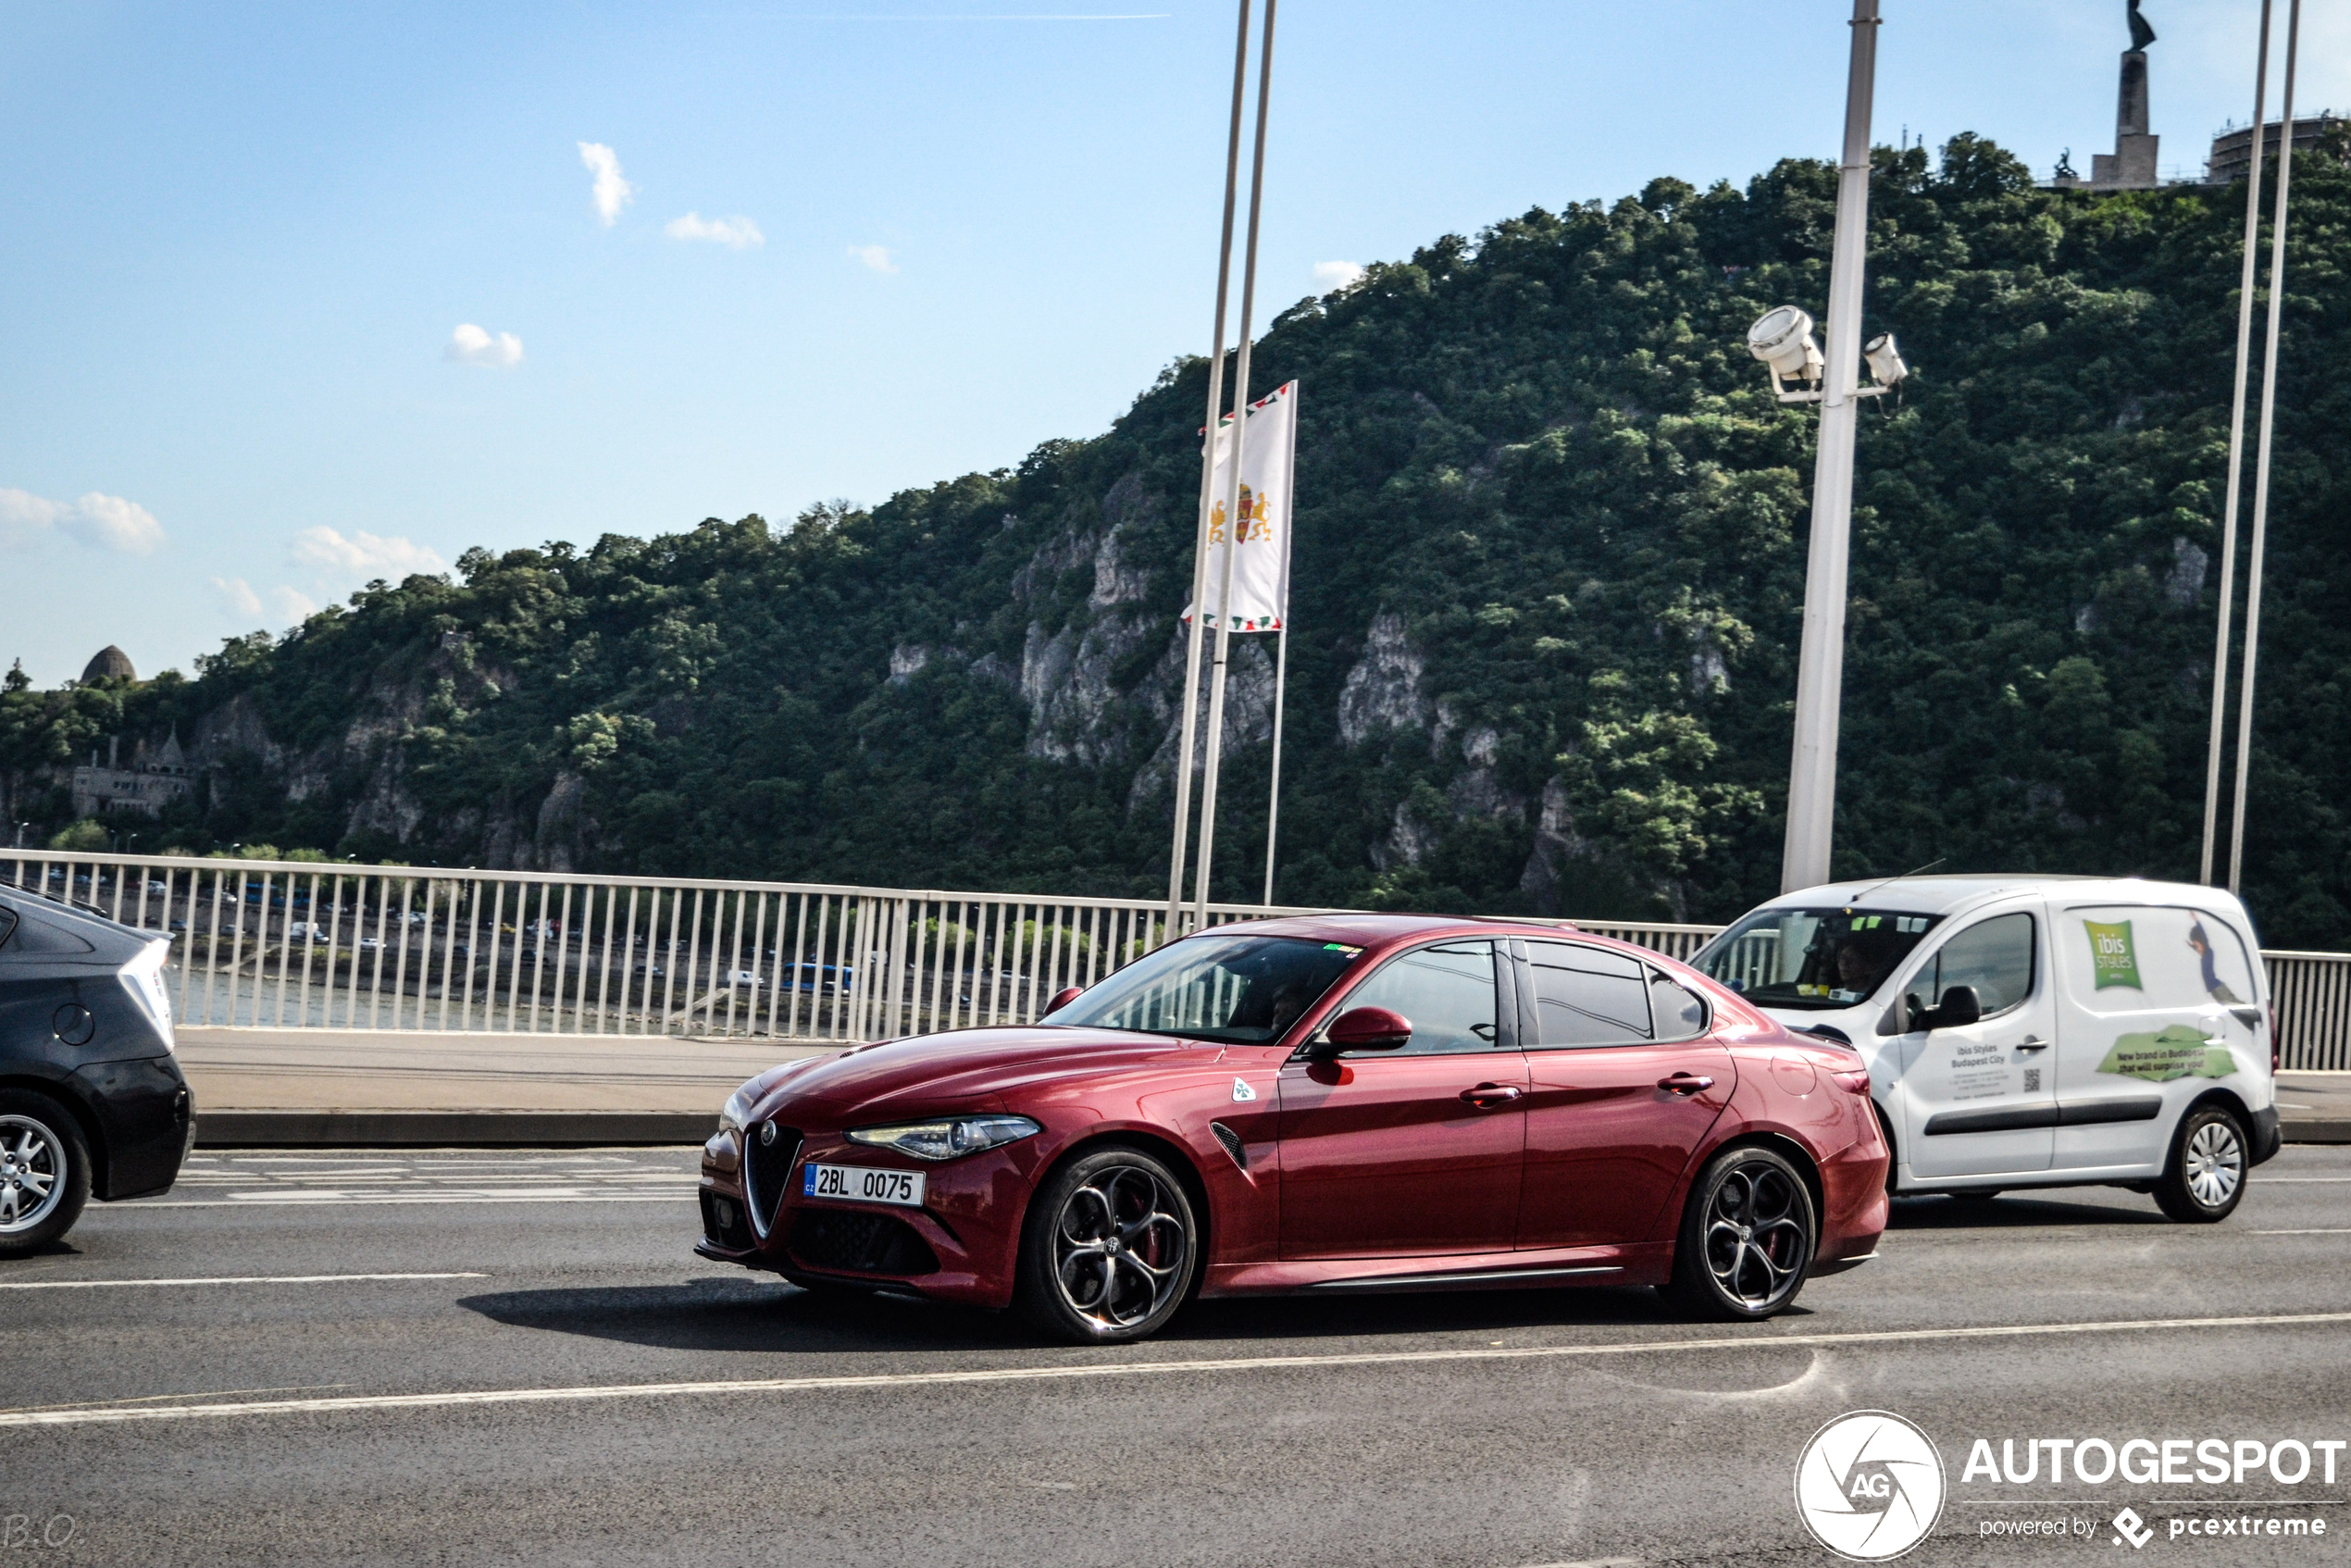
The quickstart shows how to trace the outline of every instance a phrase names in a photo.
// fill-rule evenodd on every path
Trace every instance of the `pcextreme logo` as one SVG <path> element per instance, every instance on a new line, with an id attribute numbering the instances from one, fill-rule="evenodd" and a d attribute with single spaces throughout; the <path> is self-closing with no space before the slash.
<path id="1" fill-rule="evenodd" d="M 1946 1477 L 1939 1453 L 1924 1431 L 1902 1417 L 1882 1411 L 1860 1411 L 1836 1417 L 1815 1433 L 1800 1454 L 1795 1476 L 1795 1501 L 1809 1529 L 1826 1549 L 1848 1560 L 1872 1562 L 1891 1560 L 1909 1551 L 1934 1529 L 1945 1501 Z"/>

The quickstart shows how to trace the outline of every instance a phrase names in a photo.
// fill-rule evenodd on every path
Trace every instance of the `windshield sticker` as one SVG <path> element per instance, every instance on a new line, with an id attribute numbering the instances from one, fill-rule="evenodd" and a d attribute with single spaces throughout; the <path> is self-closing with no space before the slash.
<path id="1" fill-rule="evenodd" d="M 1362 947 L 1332 942 L 1324 944 L 1324 951 L 1341 952 L 1350 957 L 1358 955 L 1362 952 Z"/>
<path id="2" fill-rule="evenodd" d="M 2130 920 L 2109 924 L 2085 920 L 2084 926 L 2090 939 L 2094 964 L 2094 989 L 2100 990 L 2113 987 L 2144 989 L 2136 961 Z"/>
<path id="3" fill-rule="evenodd" d="M 2187 1025 L 2175 1023 L 2156 1033 L 2121 1034 L 2096 1071 L 2162 1083 L 2190 1076 L 2217 1078 L 2233 1075 L 2238 1069 L 2233 1054 L 2227 1047 L 2212 1043 L 2202 1032 Z"/>

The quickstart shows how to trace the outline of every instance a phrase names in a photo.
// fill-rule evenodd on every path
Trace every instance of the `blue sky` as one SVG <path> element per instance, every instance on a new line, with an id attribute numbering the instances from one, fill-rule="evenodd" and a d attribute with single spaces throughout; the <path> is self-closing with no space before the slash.
<path id="1" fill-rule="evenodd" d="M 147 674 L 255 628 L 280 628 L 367 579 L 451 562 L 463 548 L 666 530 L 756 511 L 779 522 L 817 498 L 878 501 L 895 489 L 1014 463 L 1042 439 L 1099 432 L 1172 357 L 1206 350 L 1233 11 L 1227 0 L 792 0 L 792 4 L 137 5 L 6 5 L 0 63 L 0 653 L 52 685 L 113 641 Z M 1285 1 L 1277 49 L 1260 319 L 1324 287 L 1317 266 L 1385 259 L 1535 205 L 1631 193 L 1656 174 L 1743 180 L 1782 156 L 1833 156 L 1841 117 L 1846 30 L 1839 0 Z M 2109 147 L 2123 0 L 1885 0 L 1876 136 L 1987 133 L 2040 167 Z M 2166 167 L 2198 168 L 2211 131 L 2249 112 L 2254 0 L 2151 0 L 2153 104 Z M 2299 103 L 2351 103 L 2351 26 L 2312 17 Z"/>

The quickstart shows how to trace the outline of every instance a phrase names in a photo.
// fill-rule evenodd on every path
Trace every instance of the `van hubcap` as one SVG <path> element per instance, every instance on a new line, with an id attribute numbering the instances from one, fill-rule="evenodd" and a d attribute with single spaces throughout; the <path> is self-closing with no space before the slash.
<path id="1" fill-rule="evenodd" d="M 2214 1121 L 2198 1127 L 2189 1139 L 2185 1153 L 2185 1185 L 2198 1203 L 2208 1208 L 2219 1208 L 2233 1198 L 2244 1176 L 2244 1157 L 2242 1144 L 2233 1127 L 2226 1121 Z"/>

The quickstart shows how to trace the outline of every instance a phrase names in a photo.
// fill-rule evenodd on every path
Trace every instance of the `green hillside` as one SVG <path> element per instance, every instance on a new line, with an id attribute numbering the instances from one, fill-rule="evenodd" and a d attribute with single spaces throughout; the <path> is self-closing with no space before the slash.
<path id="1" fill-rule="evenodd" d="M 157 740 L 172 724 L 214 773 L 208 802 L 157 832 L 195 848 L 255 839 L 373 857 L 911 885 L 1150 893 L 1163 890 L 1172 729 L 1206 366 L 1176 364 L 1107 433 L 858 509 L 464 557 L 459 578 L 374 586 L 287 637 L 230 643 L 192 679 L 0 697 L 0 754 L 19 815 L 65 826 L 50 773 L 110 733 Z M 1814 420 L 1774 403 L 1741 337 L 1770 305 L 1825 300 L 1835 170 L 1791 160 L 1739 190 L 1656 180 L 1636 198 L 1525 213 L 1471 239 L 1452 236 L 1281 316 L 1256 352 L 1258 390 L 1302 380 L 1283 902 L 1724 918 L 1775 890 Z M 1921 865 L 2194 876 L 2198 835 L 2243 187 L 2096 196 L 2040 191 L 2011 156 L 1966 135 L 1941 154 L 1878 152 L 1868 329 L 1897 331 L 1915 379 L 1862 419 L 1837 843 L 1841 876 Z M 2335 149 L 2297 164 L 2247 890 L 2272 945 L 2351 946 L 2345 794 L 2351 565 L 2341 541 L 2351 407 L 2334 372 L 2351 343 L 2351 176 Z M 1268 663 L 1253 649 L 1239 667 L 1217 893 L 1253 898 L 1263 850 Z"/>

